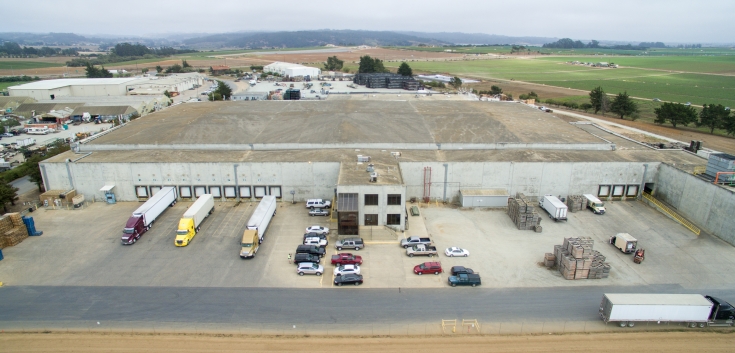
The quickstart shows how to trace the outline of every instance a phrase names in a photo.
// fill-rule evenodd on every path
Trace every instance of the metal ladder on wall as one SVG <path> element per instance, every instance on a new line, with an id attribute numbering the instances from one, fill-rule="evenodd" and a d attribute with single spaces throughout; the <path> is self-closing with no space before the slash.
<path id="1" fill-rule="evenodd" d="M 657 206 L 662 212 L 668 215 L 680 223 L 691 231 L 697 235 L 700 235 L 701 230 L 689 221 L 667 206 L 660 201 L 655 198 L 650 194 L 646 192 L 643 192 L 642 195 L 645 199 Z"/>

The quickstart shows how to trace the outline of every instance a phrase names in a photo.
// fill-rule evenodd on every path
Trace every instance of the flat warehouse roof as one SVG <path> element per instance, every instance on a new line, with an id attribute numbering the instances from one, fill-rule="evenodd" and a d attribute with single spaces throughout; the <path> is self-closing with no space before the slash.
<path id="1" fill-rule="evenodd" d="M 63 79 L 45 80 L 33 82 L 16 86 L 9 87 L 9 89 L 54 89 L 74 85 L 103 85 L 124 84 L 133 81 L 140 80 L 140 78 L 130 77 L 132 78 L 93 78 L 71 79 Z"/>
<path id="2" fill-rule="evenodd" d="M 579 144 L 602 145 L 604 141 L 547 113 L 520 104 L 456 101 L 419 102 L 411 101 L 371 101 L 329 100 L 313 101 L 204 102 L 197 104 L 183 104 L 139 119 L 116 131 L 92 141 L 92 145 L 182 144 L 186 145 L 219 144 L 245 145 L 252 144 L 300 144 L 419 143 L 428 145 L 445 144 L 492 144 L 499 143 L 522 144 Z"/>

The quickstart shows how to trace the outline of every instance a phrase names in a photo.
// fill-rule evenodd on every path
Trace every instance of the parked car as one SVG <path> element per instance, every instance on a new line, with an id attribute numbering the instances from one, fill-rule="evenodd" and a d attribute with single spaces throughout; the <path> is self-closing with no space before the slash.
<path id="1" fill-rule="evenodd" d="M 297 265 L 301 263 L 305 263 L 309 262 L 313 263 L 317 263 L 320 261 L 320 257 L 318 255 L 314 255 L 303 253 L 296 253 L 294 257 L 294 263 Z"/>
<path id="2" fill-rule="evenodd" d="M 15 136 L 11 133 L 6 133 L 8 132 L 4 133 L 0 136 L 5 137 L 11 137 Z"/>
<path id="3" fill-rule="evenodd" d="M 330 213 L 328 209 L 314 208 L 309 211 L 309 215 L 312 216 L 329 216 Z"/>
<path id="4" fill-rule="evenodd" d="M 468 250 L 456 247 L 450 247 L 445 250 L 445 255 L 449 257 L 465 257 L 469 256 L 469 252 Z"/>
<path id="5" fill-rule="evenodd" d="M 305 274 L 314 274 L 317 276 L 321 276 L 324 270 L 323 266 L 316 263 L 306 262 L 297 265 L 296 273 L 297 272 L 301 277 Z"/>
<path id="6" fill-rule="evenodd" d="M 317 237 L 309 237 L 304 239 L 303 244 L 304 245 L 313 245 L 317 246 L 324 247 L 328 244 L 328 240 Z"/>
<path id="7" fill-rule="evenodd" d="M 659 102 L 662 101 L 658 98 L 654 98 L 653 101 L 655 102 Z"/>
<path id="8" fill-rule="evenodd" d="M 347 274 L 343 275 L 339 275 L 334 278 L 334 284 L 338 286 L 340 286 L 348 284 L 352 284 L 356 286 L 362 284 L 363 282 L 363 277 L 362 275 L 352 274 Z"/>
<path id="9" fill-rule="evenodd" d="M 406 249 L 415 245 L 423 244 L 424 245 L 430 245 L 432 244 L 432 240 L 428 237 L 427 237 L 410 236 L 410 237 L 402 239 L 400 245 L 405 249 Z"/>
<path id="10" fill-rule="evenodd" d="M 316 255 L 320 257 L 324 256 L 325 254 L 325 249 L 318 246 L 310 245 L 299 245 L 296 250 L 296 254 L 304 253 L 307 254 Z"/>
<path id="11" fill-rule="evenodd" d="M 456 276 L 460 274 L 474 274 L 474 272 L 471 268 L 467 268 L 463 266 L 453 266 L 451 269 L 451 274 L 452 276 Z"/>
<path id="12" fill-rule="evenodd" d="M 448 283 L 453 287 L 460 285 L 469 285 L 475 287 L 481 284 L 481 280 L 479 274 L 459 274 L 456 276 L 450 276 L 448 279 Z"/>
<path id="13" fill-rule="evenodd" d="M 313 232 L 309 232 L 304 234 L 304 238 L 315 237 L 322 239 L 327 239 L 327 234 L 322 234 Z"/>
<path id="14" fill-rule="evenodd" d="M 319 199 L 308 199 L 306 203 L 306 208 L 329 208 L 331 205 L 331 201 L 327 200 Z"/>
<path id="15" fill-rule="evenodd" d="M 306 228 L 306 233 L 311 233 L 328 234 L 330 230 L 329 228 L 317 225 L 314 225 Z"/>
<path id="16" fill-rule="evenodd" d="M 339 253 L 331 257 L 331 264 L 335 265 L 356 264 L 362 264 L 363 261 L 361 256 L 357 256 L 350 253 Z"/>
<path id="17" fill-rule="evenodd" d="M 337 250 L 341 250 L 344 248 L 351 248 L 357 251 L 364 247 L 364 243 L 362 238 L 345 238 L 347 239 L 340 240 L 336 242 L 335 247 Z"/>
<path id="18" fill-rule="evenodd" d="M 340 275 L 353 274 L 361 275 L 361 269 L 359 265 L 353 264 L 346 264 L 335 268 L 334 271 L 334 275 L 336 276 Z"/>
<path id="19" fill-rule="evenodd" d="M 434 273 L 432 274 L 438 275 L 443 272 L 440 262 L 424 262 L 424 263 L 414 266 L 414 274 L 421 275 L 425 273 L 428 274 Z"/>

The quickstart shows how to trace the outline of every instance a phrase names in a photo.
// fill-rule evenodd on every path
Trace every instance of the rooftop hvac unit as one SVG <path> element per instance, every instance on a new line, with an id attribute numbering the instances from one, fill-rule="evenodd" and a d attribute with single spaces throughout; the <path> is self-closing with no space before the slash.
<path id="1" fill-rule="evenodd" d="M 377 182 L 378 174 L 377 172 L 372 172 L 370 175 L 370 179 L 369 181 L 373 183 Z"/>
<path id="2" fill-rule="evenodd" d="M 357 161 L 360 162 L 370 162 L 370 156 L 357 155 Z"/>
<path id="3" fill-rule="evenodd" d="M 372 173 L 374 172 L 374 164 L 369 164 L 367 168 L 366 169 L 367 172 Z"/>
<path id="4" fill-rule="evenodd" d="M 399 157 L 401 156 L 401 152 L 391 152 L 391 154 L 395 157 Z"/>

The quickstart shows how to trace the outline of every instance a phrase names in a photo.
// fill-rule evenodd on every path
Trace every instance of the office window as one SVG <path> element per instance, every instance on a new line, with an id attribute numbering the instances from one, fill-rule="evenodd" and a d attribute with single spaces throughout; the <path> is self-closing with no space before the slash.
<path id="1" fill-rule="evenodd" d="M 364 217 L 364 222 L 366 226 L 377 226 L 378 224 L 378 215 L 376 214 L 365 214 Z"/>
<path id="2" fill-rule="evenodd" d="M 388 194 L 387 204 L 390 205 L 401 205 L 401 195 L 399 194 Z"/>
<path id="3" fill-rule="evenodd" d="M 364 205 L 378 205 L 378 194 L 365 194 L 364 197 Z"/>
<path id="4" fill-rule="evenodd" d="M 401 215 L 399 214 L 388 214 L 387 217 L 387 225 L 400 225 Z"/>

